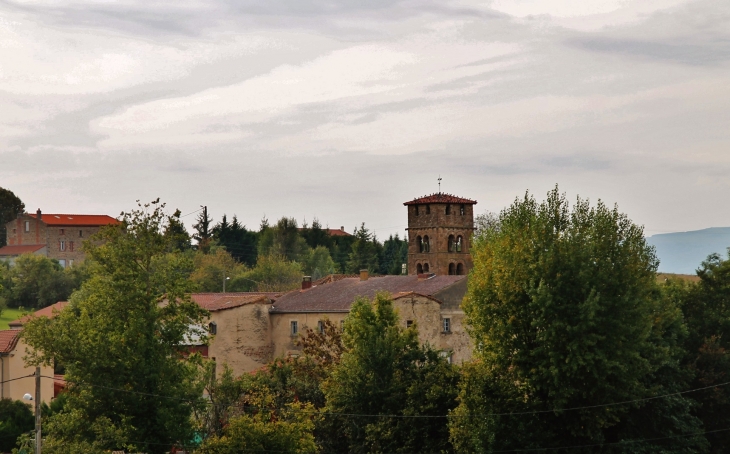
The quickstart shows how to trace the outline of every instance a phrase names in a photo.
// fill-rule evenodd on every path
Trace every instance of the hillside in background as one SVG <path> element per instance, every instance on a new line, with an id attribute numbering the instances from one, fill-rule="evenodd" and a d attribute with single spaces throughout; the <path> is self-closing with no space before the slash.
<path id="1" fill-rule="evenodd" d="M 680 232 L 653 235 L 647 238 L 647 242 L 656 247 L 657 254 L 660 260 L 659 271 L 664 273 L 693 274 L 710 253 L 719 253 L 722 257 L 727 257 L 727 249 L 730 245 L 730 227 L 715 227 L 696 231 Z"/>

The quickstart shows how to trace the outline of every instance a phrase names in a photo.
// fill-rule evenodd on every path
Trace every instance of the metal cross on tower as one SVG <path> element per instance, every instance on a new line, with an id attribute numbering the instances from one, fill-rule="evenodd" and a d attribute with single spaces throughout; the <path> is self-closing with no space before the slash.
<path id="1" fill-rule="evenodd" d="M 442 179 L 439 174 L 438 181 L 439 189 L 439 193 L 441 193 L 441 181 Z"/>

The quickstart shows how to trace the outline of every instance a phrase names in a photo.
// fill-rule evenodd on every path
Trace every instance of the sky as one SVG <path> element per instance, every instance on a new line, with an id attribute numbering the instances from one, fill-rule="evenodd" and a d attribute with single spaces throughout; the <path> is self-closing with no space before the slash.
<path id="1" fill-rule="evenodd" d="M 381 238 L 405 231 L 406 211 L 401 203 L 439 190 L 437 179 L 442 178 L 441 191 L 477 200 L 476 212 L 499 211 L 528 191 L 540 199 L 556 185 L 572 199 L 578 196 L 616 205 L 650 235 L 730 225 L 730 2 L 701 0 L 392 0 L 162 1 L 122 0 L 0 0 L 0 185 L 17 193 L 30 212 L 117 214 L 159 197 L 171 211 L 180 208 L 189 226 L 203 204 L 217 222 L 224 213 L 256 230 L 264 217 L 273 222 L 284 215 L 351 231 L 362 222 Z"/>

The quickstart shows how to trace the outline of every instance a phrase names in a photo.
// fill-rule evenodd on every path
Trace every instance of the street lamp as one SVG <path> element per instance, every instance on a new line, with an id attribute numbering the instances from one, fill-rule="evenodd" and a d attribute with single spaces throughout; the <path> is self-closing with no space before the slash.
<path id="1" fill-rule="evenodd" d="M 226 291 L 225 289 L 226 283 L 227 280 L 231 280 L 229 279 L 231 278 L 226 276 L 223 280 L 223 293 L 227 292 Z"/>
<path id="2" fill-rule="evenodd" d="M 40 406 L 41 394 L 41 371 L 40 367 L 36 367 L 35 376 L 35 397 L 28 393 L 23 394 L 23 400 L 34 401 L 35 419 L 36 454 L 41 454 L 41 440 L 42 436 L 41 431 L 41 410 Z"/>

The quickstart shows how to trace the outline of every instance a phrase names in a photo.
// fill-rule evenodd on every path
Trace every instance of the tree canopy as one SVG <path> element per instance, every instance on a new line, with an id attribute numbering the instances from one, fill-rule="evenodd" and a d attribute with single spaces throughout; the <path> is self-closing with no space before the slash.
<path id="1" fill-rule="evenodd" d="M 11 221 L 17 218 L 19 214 L 24 213 L 25 205 L 11 190 L 0 187 L 0 247 L 6 246 L 7 239 L 6 224 Z"/>

